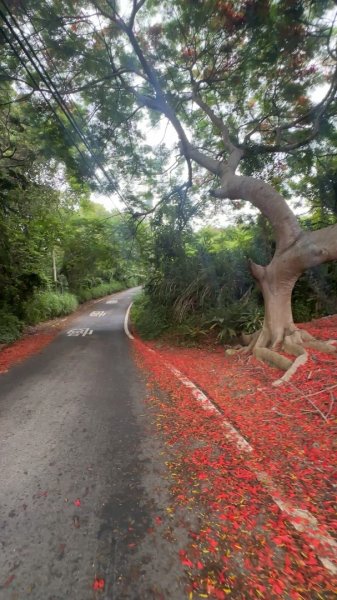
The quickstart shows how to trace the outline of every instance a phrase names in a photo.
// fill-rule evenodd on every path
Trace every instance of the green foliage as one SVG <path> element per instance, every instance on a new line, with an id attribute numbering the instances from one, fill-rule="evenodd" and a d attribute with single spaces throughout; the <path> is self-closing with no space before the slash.
<path id="1" fill-rule="evenodd" d="M 9 312 L 4 309 L 0 309 L 0 344 L 7 344 L 11 343 L 20 337 L 22 330 L 23 324 L 16 316 Z"/>
<path id="2" fill-rule="evenodd" d="M 262 327 L 264 311 L 262 295 L 252 283 L 248 262 L 248 256 L 261 264 L 269 263 L 272 241 L 270 229 L 264 219 L 259 218 L 255 225 L 231 227 L 224 229 L 205 228 L 195 233 L 183 231 L 179 235 L 174 230 L 174 218 L 171 224 L 172 236 L 168 235 L 168 223 L 164 227 L 157 225 L 155 232 L 155 248 L 159 255 L 154 257 L 149 279 L 145 287 L 145 292 L 132 314 L 133 320 L 140 334 L 146 337 L 154 338 L 163 334 L 173 336 L 176 343 L 194 344 L 210 336 L 222 343 L 234 343 L 238 341 L 241 332 L 252 333 Z M 304 322 L 316 317 L 337 312 L 337 264 L 331 263 L 312 269 L 302 276 L 295 287 L 293 295 L 294 318 L 296 322 Z M 166 253 L 161 252 L 165 243 Z"/>
<path id="3" fill-rule="evenodd" d="M 168 111 L 163 102 L 158 107 L 156 85 L 162 87 L 161 98 L 169 101 L 179 120 L 191 129 L 193 142 L 216 155 L 223 154 L 223 146 L 219 134 L 192 99 L 191 79 L 210 107 L 221 107 L 221 113 L 234 139 L 240 128 L 242 140 L 247 133 L 248 151 L 243 161 L 242 171 L 273 176 L 276 170 L 282 184 L 286 178 L 278 159 L 261 151 L 260 145 L 275 143 L 279 137 L 279 125 L 294 122 L 294 126 L 283 131 L 282 142 L 301 140 L 306 135 L 305 126 L 312 120 L 310 93 L 312 88 L 328 83 L 333 71 L 333 60 L 328 54 L 329 22 L 325 13 L 334 6 L 333 0 L 282 0 L 275 2 L 264 0 L 195 1 L 177 0 L 172 11 L 172 0 L 162 0 L 160 7 L 150 0 L 143 4 L 135 19 L 134 33 L 138 50 L 127 38 L 128 28 L 122 25 L 121 16 L 128 21 L 132 5 L 110 2 L 108 12 L 96 2 L 73 0 L 71 13 L 65 11 L 63 3 L 58 0 L 32 0 L 27 9 L 13 5 L 23 37 L 28 25 L 37 31 L 29 40 L 37 48 L 49 48 L 42 58 L 52 81 L 59 81 L 59 72 L 64 73 L 65 93 L 76 90 L 72 95 L 71 112 L 99 160 L 113 179 L 119 173 L 127 192 L 128 202 L 140 205 L 151 196 L 150 187 L 160 193 L 163 188 L 163 165 L 171 160 L 164 143 L 153 148 L 143 136 L 144 113 L 154 125 L 159 119 L 161 110 L 167 117 Z M 55 102 L 55 109 L 64 127 L 46 110 L 40 97 L 34 93 L 26 119 L 33 124 L 39 143 L 48 159 L 57 156 L 67 167 L 68 173 L 86 180 L 93 178 L 97 166 Z M 29 90 L 33 83 L 9 48 L 3 60 L 4 77 L 8 76 L 9 83 L 15 75 Z M 142 176 L 148 182 L 144 194 L 134 194 L 134 178 Z M 83 10 L 89 15 L 101 13 L 102 18 L 73 21 L 73 15 Z M 323 131 L 323 118 L 316 134 L 321 139 L 331 139 L 332 131 Z M 41 82 L 41 73 L 34 73 L 37 83 Z M 8 83 L 8 96 L 16 96 Z M 141 71 L 147 60 L 151 68 Z M 148 71 L 158 75 L 158 84 Z M 142 51 L 144 55 L 142 62 L 138 59 Z M 327 117 L 336 114 L 332 109 Z M 139 74 L 143 84 L 139 88 Z M 88 35 L 93 42 L 88 45 Z M 300 120 L 308 114 L 308 120 Z"/>
<path id="4" fill-rule="evenodd" d="M 66 223 L 64 232 L 62 248 L 62 257 L 59 270 L 61 275 L 65 277 L 70 290 L 81 297 L 83 296 L 83 290 L 88 290 L 86 299 L 91 298 L 89 290 L 101 284 L 120 283 L 124 288 L 139 283 L 142 276 L 142 258 L 137 238 L 125 219 L 119 215 L 110 213 L 102 206 L 86 200 Z"/>
<path id="5" fill-rule="evenodd" d="M 77 296 L 79 302 L 82 303 L 92 299 L 100 298 L 121 290 L 125 288 L 120 282 L 114 281 L 116 282 L 104 283 L 97 286 L 90 288 L 80 288 L 77 292 L 76 296 Z"/>
<path id="6" fill-rule="evenodd" d="M 136 298 L 132 306 L 131 313 L 131 319 L 139 334 L 145 339 L 154 339 L 165 332 L 169 328 L 170 320 L 167 308 L 158 303 L 152 303 L 150 298 L 147 295 L 143 294 Z"/>
<path id="7" fill-rule="evenodd" d="M 74 294 L 50 291 L 53 283 L 60 292 L 77 292 L 81 300 L 100 297 L 138 282 L 142 269 L 140 265 L 138 248 L 134 241 L 133 232 L 129 231 L 125 221 L 118 215 L 112 215 L 101 206 L 88 201 L 85 188 L 77 181 L 72 180 L 72 189 L 63 182 L 64 191 L 57 191 L 60 165 L 47 156 L 43 156 L 43 143 L 37 144 L 32 151 L 31 133 L 20 121 L 27 115 L 16 110 L 17 118 L 14 125 L 8 129 L 8 117 L 6 133 L 9 142 L 17 144 L 16 154 L 20 160 L 19 164 L 0 155 L 0 310 L 4 315 L 1 335 L 6 342 L 16 339 L 21 331 L 17 324 L 22 321 L 32 323 L 67 314 L 76 309 L 78 303 Z M 7 306 L 11 306 L 15 316 L 7 316 Z M 2 123 L 1 118 L 5 116 L 0 108 L 0 134 Z"/>
<path id="8" fill-rule="evenodd" d="M 69 314 L 75 310 L 78 306 L 77 298 L 72 294 L 66 293 L 62 294 L 50 291 L 39 291 L 34 294 L 32 298 L 25 303 L 24 308 L 25 321 L 30 324 L 35 324 L 42 321 Z"/>
<path id="9" fill-rule="evenodd" d="M 328 263 L 310 270 L 301 276 L 294 289 L 293 296 L 293 312 L 295 322 L 305 322 L 318 317 L 327 315 L 337 313 L 337 263 Z"/>
<path id="10" fill-rule="evenodd" d="M 92 159 L 89 165 L 78 156 L 70 126 L 65 118 L 63 128 L 51 113 L 50 106 L 44 106 L 40 96 L 33 96 L 28 103 L 13 83 L 20 65 L 7 47 L 1 57 L 2 79 L 0 95 L 0 310 L 3 316 L 3 336 L 5 340 L 16 339 L 20 328 L 16 326 L 20 321 L 32 323 L 69 313 L 77 307 L 76 293 L 81 296 L 81 300 L 100 297 L 139 282 L 144 269 L 135 237 L 135 228 L 121 215 L 112 213 L 89 200 L 89 189 L 85 181 L 92 176 L 96 166 Z M 72 113 L 80 118 L 84 108 L 73 106 Z M 64 56 L 71 55 L 71 47 L 66 47 Z M 6 317 L 10 306 L 14 316 Z M 144 233 L 144 226 L 139 228 L 140 238 Z M 32 82 L 27 78 L 27 90 Z M 8 69 L 8 79 L 4 73 Z M 98 147 L 95 152 L 100 155 Z M 56 10 L 54 17 L 58 19 Z"/>

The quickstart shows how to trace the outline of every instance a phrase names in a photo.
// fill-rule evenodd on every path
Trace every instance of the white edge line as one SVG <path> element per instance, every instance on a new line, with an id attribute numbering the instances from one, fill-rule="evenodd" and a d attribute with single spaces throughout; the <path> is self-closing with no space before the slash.
<path id="1" fill-rule="evenodd" d="M 125 333 L 129 339 L 134 340 L 134 336 L 131 333 L 128 326 L 129 319 L 131 308 L 133 304 L 133 302 L 131 302 L 126 311 L 124 321 L 124 329 Z"/>
<path id="2" fill-rule="evenodd" d="M 309 511 L 297 508 L 292 502 L 282 500 L 280 491 L 274 483 L 272 479 L 267 473 L 255 469 L 251 469 L 257 479 L 263 485 L 269 495 L 281 511 L 285 513 L 295 530 L 308 536 L 306 541 L 313 550 L 323 566 L 333 575 L 337 575 L 337 565 L 330 560 L 331 554 L 335 562 L 337 559 L 337 543 L 327 531 L 323 532 L 318 521 Z M 226 435 L 227 439 L 236 445 L 239 450 L 249 453 L 253 451 L 253 447 L 245 439 L 233 426 L 230 422 L 223 418 L 222 414 L 206 395 L 190 380 L 171 364 L 163 360 L 165 365 L 177 378 L 184 386 L 190 389 L 192 394 L 200 404 L 204 410 L 220 416 L 222 420 L 222 425 L 226 431 Z M 322 546 L 322 550 L 325 555 L 321 555 L 320 550 L 317 550 L 317 542 Z M 126 333 L 131 339 L 135 338 L 129 333 L 127 328 Z M 148 347 L 147 350 L 156 354 L 154 350 Z M 131 307 L 130 305 L 127 312 L 126 317 L 128 317 Z"/>

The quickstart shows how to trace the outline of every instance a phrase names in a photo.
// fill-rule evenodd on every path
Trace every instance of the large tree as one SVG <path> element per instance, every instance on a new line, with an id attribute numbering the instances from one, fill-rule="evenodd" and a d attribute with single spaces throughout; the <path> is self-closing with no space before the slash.
<path id="1" fill-rule="evenodd" d="M 314 172 L 316 162 L 332 155 L 336 148 L 335 120 L 336 116 L 337 56 L 332 0 L 178 0 L 158 3 L 151 0 L 135 0 L 119 3 L 112 0 L 16 2 L 14 14 L 3 0 L 4 25 L 8 41 L 21 57 L 16 70 L 26 82 L 22 87 L 45 93 L 50 103 L 57 103 L 59 108 L 77 98 L 85 112 L 92 115 L 92 129 L 86 124 L 85 128 L 102 161 L 110 161 L 133 184 L 138 177 L 145 177 L 154 185 L 156 169 L 165 164 L 166 154 L 154 157 L 143 139 L 142 115 L 149 114 L 153 122 L 162 114 L 175 129 L 182 159 L 186 161 L 186 180 L 180 188 L 186 192 L 205 181 L 212 182 L 211 196 L 225 203 L 238 200 L 247 201 L 257 208 L 271 224 L 275 238 L 274 256 L 268 265 L 251 264 L 251 272 L 261 288 L 265 303 L 264 325 L 250 343 L 260 357 L 275 358 L 273 351 L 281 347 L 297 356 L 296 364 L 306 359 L 305 346 L 317 344 L 307 333 L 295 327 L 291 306 L 292 289 L 304 270 L 337 258 L 337 226 L 333 221 L 326 227 L 312 231 L 303 228 L 291 205 L 291 191 L 303 172 Z M 34 77 L 22 73 L 32 51 L 39 61 L 35 66 Z M 334 352 L 334 345 L 324 344 L 321 349 Z M 19 44 L 23 37 L 28 44 L 25 51 Z M 319 88 L 322 92 L 318 101 L 314 98 Z M 43 66 L 49 77 L 43 76 Z"/>

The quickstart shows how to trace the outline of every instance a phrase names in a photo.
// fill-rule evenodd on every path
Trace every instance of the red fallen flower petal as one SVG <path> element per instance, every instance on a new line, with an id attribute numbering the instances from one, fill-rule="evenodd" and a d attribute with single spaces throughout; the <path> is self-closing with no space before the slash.
<path id="1" fill-rule="evenodd" d="M 213 595 L 216 600 L 225 600 L 226 596 L 225 592 L 221 591 L 223 590 L 215 589 L 214 587 L 213 591 Z"/>
<path id="2" fill-rule="evenodd" d="M 282 580 L 277 580 L 272 584 L 272 588 L 275 594 L 282 594 L 284 590 L 285 586 L 285 585 Z"/>
<path id="3" fill-rule="evenodd" d="M 12 366 L 32 355 L 40 351 L 45 346 L 51 342 L 57 334 L 57 329 L 51 333 L 47 333 L 45 334 L 41 333 L 27 336 L 23 338 L 1 351 L 0 364 L 0 373 L 5 373 Z"/>
<path id="4" fill-rule="evenodd" d="M 193 567 L 193 564 L 187 557 L 186 551 L 182 550 L 180 550 L 179 553 L 180 560 L 182 564 L 182 565 L 190 567 L 190 568 Z"/>
<path id="5" fill-rule="evenodd" d="M 96 577 L 92 585 L 93 590 L 98 591 L 103 591 L 105 587 L 105 580 L 102 578 L 98 578 Z"/>
<path id="6" fill-rule="evenodd" d="M 191 568 L 193 567 L 193 563 L 187 558 L 183 559 L 181 559 L 181 561 L 182 565 L 187 566 Z"/>
<path id="7" fill-rule="evenodd" d="M 292 539 L 289 535 L 281 535 L 273 538 L 274 543 L 278 545 L 282 545 L 287 543 L 291 543 Z"/>

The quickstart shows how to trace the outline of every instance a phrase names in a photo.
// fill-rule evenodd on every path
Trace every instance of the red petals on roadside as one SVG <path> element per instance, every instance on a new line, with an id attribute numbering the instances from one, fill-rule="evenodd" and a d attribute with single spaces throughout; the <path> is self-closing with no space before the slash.
<path id="1" fill-rule="evenodd" d="M 33 335 L 29 335 L 5 348 L 0 351 L 0 373 L 4 373 L 12 366 L 20 362 L 33 354 L 38 352 L 52 341 L 57 334 L 57 330 L 55 332 L 47 334 L 41 333 Z"/>
<path id="2" fill-rule="evenodd" d="M 281 580 L 277 580 L 277 581 L 270 582 L 272 583 L 272 589 L 275 594 L 282 595 L 284 591 L 285 587 L 285 585 Z"/>
<path id="3" fill-rule="evenodd" d="M 93 582 L 92 587 L 94 591 L 104 591 L 105 585 L 105 580 L 102 578 L 98 578 L 96 577 Z"/>
<path id="4" fill-rule="evenodd" d="M 316 538 L 300 531 L 311 526 L 303 511 L 310 511 L 324 531 L 337 538 L 337 505 L 336 496 L 337 474 L 335 461 L 337 425 L 337 359 L 312 351 L 305 369 L 298 371 L 292 381 L 281 388 L 274 388 L 271 383 L 279 377 L 279 372 L 258 362 L 254 358 L 241 355 L 227 356 L 223 349 L 154 347 L 155 353 L 147 351 L 148 346 L 135 339 L 139 361 L 150 375 L 149 402 L 156 415 L 156 426 L 167 446 L 167 464 L 176 510 L 190 511 L 199 525 L 189 532 L 189 539 L 178 555 L 190 581 L 189 598 L 223 598 L 271 600 L 288 597 L 294 600 L 314 598 L 334 598 L 337 594 L 337 580 L 318 558 L 324 548 L 320 542 L 314 547 Z M 192 395 L 165 366 L 165 361 L 169 362 L 204 391 L 254 449 L 252 456 L 242 453 L 225 435 L 220 416 L 205 411 Z M 274 497 L 280 500 L 286 499 L 299 509 L 291 521 L 299 525 L 298 532 L 255 475 L 256 471 L 263 472 L 278 485 Z M 304 327 L 324 339 L 337 338 L 337 316 Z M 158 384 L 167 393 L 158 397 L 156 391 Z"/>
<path id="5" fill-rule="evenodd" d="M 187 558 L 187 554 L 186 551 L 182 550 L 179 551 L 179 556 L 182 564 L 189 567 L 193 567 L 193 563 Z"/>

